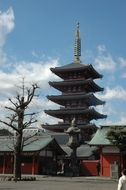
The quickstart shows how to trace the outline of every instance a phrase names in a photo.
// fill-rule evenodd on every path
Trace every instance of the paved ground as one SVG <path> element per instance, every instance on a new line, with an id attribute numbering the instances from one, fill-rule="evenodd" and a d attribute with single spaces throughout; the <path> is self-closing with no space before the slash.
<path id="1" fill-rule="evenodd" d="M 22 181 L 18 182 L 8 181 L 0 181 L 0 190 L 116 190 L 117 188 L 117 181 L 113 180 L 106 179 L 92 178 L 78 177 L 80 178 L 73 177 L 75 178 L 66 177 L 68 178 L 62 177 L 45 177 L 41 178 L 40 180 L 40 178 L 36 181 Z"/>

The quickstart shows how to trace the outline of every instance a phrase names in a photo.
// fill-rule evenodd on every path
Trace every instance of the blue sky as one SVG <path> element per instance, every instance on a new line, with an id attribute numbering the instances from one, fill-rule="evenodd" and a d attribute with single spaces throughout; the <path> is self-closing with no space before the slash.
<path id="1" fill-rule="evenodd" d="M 95 94 L 99 98 L 106 101 L 105 107 L 99 106 L 98 105 L 97 110 L 108 115 L 107 119 L 98 121 L 98 124 L 126 124 L 126 61 L 126 20 L 126 0 L 77 0 L 28 0 L 0 0 L 0 90 L 1 88 L 0 103 L 2 106 L 7 104 L 8 97 L 13 96 L 16 84 L 20 82 L 23 76 L 27 82 L 37 82 L 40 86 L 40 97 L 36 99 L 32 106 L 42 111 L 39 117 L 39 122 L 43 123 L 47 121 L 51 122 L 55 122 L 55 119 L 51 118 L 43 113 L 44 109 L 54 108 L 56 105 L 46 99 L 46 94 L 58 93 L 48 86 L 48 80 L 58 80 L 50 71 L 48 68 L 71 63 L 73 60 L 73 55 L 75 32 L 77 22 L 80 22 L 81 44 L 82 47 L 81 52 L 82 54 L 81 59 L 84 64 L 92 64 L 96 70 L 103 75 L 103 79 L 95 82 L 105 89 L 104 93 Z"/>

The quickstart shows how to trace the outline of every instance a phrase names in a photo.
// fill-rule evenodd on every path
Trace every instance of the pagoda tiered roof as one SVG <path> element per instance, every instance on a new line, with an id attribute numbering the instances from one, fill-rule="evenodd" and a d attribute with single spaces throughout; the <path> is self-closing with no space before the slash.
<path id="1" fill-rule="evenodd" d="M 64 116 L 74 115 L 75 117 L 79 115 L 82 115 L 89 120 L 93 120 L 93 119 L 97 120 L 98 119 L 102 119 L 108 117 L 105 115 L 101 114 L 94 109 L 95 108 L 90 108 L 86 109 L 81 107 L 82 108 L 65 108 L 63 107 L 62 109 L 52 110 L 45 110 L 45 114 L 46 113 L 51 116 L 62 119 L 64 118 Z"/>
<path id="2" fill-rule="evenodd" d="M 92 93 L 88 93 L 86 94 L 82 92 L 82 93 L 67 94 L 63 95 L 64 94 L 60 95 L 55 95 L 47 96 L 48 99 L 54 102 L 59 104 L 60 105 L 66 105 L 66 103 L 70 100 L 84 100 L 86 105 L 89 106 L 93 106 L 106 104 L 104 103 L 106 102 L 99 99 Z"/>
<path id="3" fill-rule="evenodd" d="M 60 95 L 53 95 L 47 96 L 48 99 L 62 106 L 58 109 L 52 110 L 44 110 L 46 114 L 47 114 L 55 118 L 58 118 L 62 120 L 62 122 L 55 124 L 47 124 L 47 123 L 43 125 L 43 128 L 51 130 L 63 132 L 63 131 L 68 129 L 73 118 L 75 118 L 77 126 L 81 129 L 81 132 L 82 142 L 87 139 L 91 138 L 92 135 L 95 131 L 96 127 L 95 125 L 90 123 L 92 119 L 93 120 L 102 119 L 107 117 L 107 116 L 98 112 L 93 108 L 96 106 L 105 104 L 105 102 L 97 98 L 94 94 L 96 92 L 100 92 L 104 90 L 105 89 L 101 87 L 95 83 L 95 79 L 103 78 L 102 77 L 102 75 L 97 72 L 94 67 L 90 64 L 82 64 L 80 57 L 81 55 L 81 41 L 79 28 L 79 24 L 78 23 L 76 33 L 74 51 L 74 59 L 72 63 L 63 66 L 52 68 L 49 69 L 56 75 L 60 77 L 60 81 L 51 81 L 50 80 L 49 85 L 56 89 L 60 91 Z"/>
<path id="4" fill-rule="evenodd" d="M 66 92 L 66 88 L 65 87 L 84 86 L 85 89 L 89 92 L 99 92 L 104 90 L 104 88 L 102 88 L 93 81 L 93 79 L 89 78 L 91 79 L 83 80 L 70 80 L 60 81 L 56 82 L 58 81 L 49 82 L 50 86 L 51 86 L 57 89 L 62 92 Z"/>
<path id="5" fill-rule="evenodd" d="M 71 124 L 69 123 L 63 123 L 59 122 L 61 123 L 51 124 L 47 124 L 49 123 L 44 124 L 44 128 L 46 128 L 48 130 L 57 131 L 57 130 L 61 132 L 63 132 L 69 128 Z M 88 128 L 93 129 L 95 129 L 93 130 L 97 129 L 97 126 L 93 123 L 83 124 L 79 123 L 81 124 L 77 124 L 77 127 L 80 129 L 90 129 Z"/>
<path id="6" fill-rule="evenodd" d="M 68 73 L 77 72 L 82 73 L 85 78 L 90 78 L 90 77 L 94 79 L 101 78 L 102 78 L 102 75 L 97 72 L 91 64 L 88 64 L 88 65 L 74 62 L 60 67 L 51 68 L 50 70 L 55 74 L 61 78 L 64 79 L 68 76 Z"/>

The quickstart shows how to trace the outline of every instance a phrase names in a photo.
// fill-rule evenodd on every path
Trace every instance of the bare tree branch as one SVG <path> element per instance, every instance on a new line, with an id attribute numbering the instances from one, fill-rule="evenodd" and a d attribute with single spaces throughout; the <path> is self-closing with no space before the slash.
<path id="1" fill-rule="evenodd" d="M 31 142 L 36 142 L 34 141 L 38 140 L 38 136 L 37 138 L 32 138 L 35 137 L 35 134 L 29 137 L 25 138 L 24 142 L 25 142 L 23 145 L 24 148 L 25 146 L 31 144 Z"/>
<path id="2" fill-rule="evenodd" d="M 10 111 L 16 112 L 16 109 L 15 109 L 11 107 L 5 106 L 5 109 L 12 110 Z"/>
<path id="3" fill-rule="evenodd" d="M 39 88 L 37 84 L 33 84 L 32 87 L 31 91 L 30 89 L 29 91 L 27 99 L 26 104 L 29 104 L 32 100 L 35 95 L 35 91 L 38 87 Z"/>
<path id="4" fill-rule="evenodd" d="M 16 131 L 19 132 L 19 130 L 14 126 L 10 123 L 8 123 L 2 120 L 0 120 L 0 122 L 10 127 Z"/>
<path id="5" fill-rule="evenodd" d="M 32 125 L 32 124 L 37 122 L 37 120 L 32 120 L 34 121 L 29 120 L 31 121 L 25 123 L 23 129 L 24 129 Z"/>
<path id="6" fill-rule="evenodd" d="M 21 95 L 17 94 L 16 98 L 18 101 L 20 106 L 21 103 L 20 98 L 20 96 Z"/>
<path id="7" fill-rule="evenodd" d="M 31 116 L 39 114 L 41 112 L 34 112 L 32 113 L 27 113 L 23 115 L 25 116 Z"/>
<path id="8" fill-rule="evenodd" d="M 9 97 L 9 100 L 16 108 L 18 104 L 13 102 Z"/>
<path id="9" fill-rule="evenodd" d="M 21 154 L 24 143 L 23 130 L 28 127 L 37 122 L 36 118 L 35 120 L 35 115 L 38 114 L 34 112 L 32 113 L 25 113 L 25 112 L 35 96 L 36 89 L 38 89 L 39 88 L 37 84 L 33 84 L 31 88 L 25 88 L 24 83 L 24 78 L 23 80 L 22 89 L 21 87 L 22 92 L 21 94 L 17 93 L 17 95 L 13 101 L 10 97 L 9 102 L 13 105 L 9 106 L 7 106 L 4 108 L 14 113 L 9 116 L 6 118 L 10 121 L 9 122 L 2 120 L 0 120 L 0 122 L 10 127 L 15 131 L 14 136 L 14 179 L 21 178 Z M 25 117 L 27 117 L 27 121 L 25 118 Z M 28 119 L 27 115 L 28 116 L 30 117 Z"/>

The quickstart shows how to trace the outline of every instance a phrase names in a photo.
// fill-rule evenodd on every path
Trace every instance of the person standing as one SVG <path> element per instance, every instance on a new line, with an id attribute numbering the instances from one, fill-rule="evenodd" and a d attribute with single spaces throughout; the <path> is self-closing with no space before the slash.
<path id="1" fill-rule="evenodd" d="M 123 169 L 122 174 L 122 175 L 119 179 L 118 183 L 118 187 L 117 190 L 126 190 L 126 169 Z"/>

